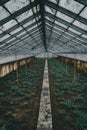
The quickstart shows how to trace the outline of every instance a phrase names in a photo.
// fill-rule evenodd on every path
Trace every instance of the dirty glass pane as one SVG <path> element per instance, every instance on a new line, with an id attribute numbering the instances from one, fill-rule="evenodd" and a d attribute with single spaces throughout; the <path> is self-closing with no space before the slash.
<path id="1" fill-rule="evenodd" d="M 49 1 L 55 3 L 56 5 L 58 0 L 49 0 Z"/>
<path id="2" fill-rule="evenodd" d="M 59 30 L 57 31 L 64 32 L 63 30 L 58 28 L 54 26 L 54 29 L 56 29 L 56 31 Z"/>
<path id="3" fill-rule="evenodd" d="M 45 6 L 46 13 L 47 12 L 48 12 L 54 15 L 55 14 L 55 10 L 47 6 Z"/>
<path id="4" fill-rule="evenodd" d="M 87 19 L 87 6 L 80 14 L 81 17 L 82 15 L 82 17 Z"/>
<path id="5" fill-rule="evenodd" d="M 12 41 L 16 39 L 17 38 L 13 38 L 9 40 L 5 43 L 13 42 Z"/>
<path id="6" fill-rule="evenodd" d="M 82 35 L 82 37 L 87 39 L 87 35 Z"/>
<path id="7" fill-rule="evenodd" d="M 29 36 L 28 34 L 23 37 L 20 39 L 23 39 Z"/>
<path id="8" fill-rule="evenodd" d="M 10 21 L 6 23 L 0 27 L 3 31 L 5 31 L 17 24 L 18 23 L 14 20 L 10 20 Z"/>
<path id="9" fill-rule="evenodd" d="M 77 14 L 81 11 L 80 10 L 85 6 L 79 3 L 74 0 L 60 0 L 59 5 L 62 7 L 75 13 Z"/>
<path id="10" fill-rule="evenodd" d="M 19 37 L 27 32 L 25 31 L 16 36 Z"/>
<path id="11" fill-rule="evenodd" d="M 26 6 L 30 3 L 30 0 L 11 0 L 5 4 L 5 8 L 6 6 L 8 10 L 12 13 L 13 13 Z"/>
<path id="12" fill-rule="evenodd" d="M 87 43 L 85 41 L 80 38 L 75 38 L 77 39 L 84 43 Z"/>
<path id="13" fill-rule="evenodd" d="M 75 36 L 67 32 L 64 33 L 70 36 L 75 37 Z"/>
<path id="14" fill-rule="evenodd" d="M 87 31 L 87 25 L 84 24 L 76 20 L 74 21 L 76 22 L 72 23 L 82 29 L 83 29 Z"/>
<path id="15" fill-rule="evenodd" d="M 10 15 L 1 5 L 0 8 L 0 20 L 2 20 Z"/>
<path id="16" fill-rule="evenodd" d="M 16 40 L 14 43 L 13 41 L 11 45 L 15 44 L 19 42 L 20 42 L 20 40 Z"/>
<path id="17" fill-rule="evenodd" d="M 37 27 L 37 25 L 34 25 L 34 26 L 28 29 L 27 31 L 33 30 L 32 29 Z"/>
<path id="18" fill-rule="evenodd" d="M 61 23 L 57 21 L 55 21 L 56 24 L 65 28 L 67 28 L 67 26 L 62 23 Z"/>
<path id="19" fill-rule="evenodd" d="M 32 14 L 33 16 L 33 14 L 32 10 L 28 10 L 30 11 L 26 11 L 26 12 L 22 14 L 15 18 L 20 22 L 23 21 L 23 20 L 29 18 Z"/>
<path id="20" fill-rule="evenodd" d="M 1 38 L 0 37 L 0 42 L 1 42 L 11 36 L 8 34 L 6 35 Z"/>
<path id="21" fill-rule="evenodd" d="M 82 34 L 80 32 L 75 30 L 71 28 L 67 29 L 70 30 L 70 31 L 75 33 L 79 35 Z"/>
<path id="22" fill-rule="evenodd" d="M 13 34 L 12 35 L 18 32 L 24 28 L 20 27 L 16 29 L 9 34 Z"/>
<path id="23" fill-rule="evenodd" d="M 58 11 L 57 12 L 56 16 L 66 21 L 71 23 L 73 20 L 72 18 Z"/>
<path id="24" fill-rule="evenodd" d="M 26 27 L 34 23 L 35 21 L 35 19 L 33 19 L 33 20 L 28 22 L 23 25 L 23 27 Z"/>

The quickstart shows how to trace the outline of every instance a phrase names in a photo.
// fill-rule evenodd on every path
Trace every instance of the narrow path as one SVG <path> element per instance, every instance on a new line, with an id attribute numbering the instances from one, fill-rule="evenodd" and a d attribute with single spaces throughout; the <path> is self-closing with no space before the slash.
<path id="1" fill-rule="evenodd" d="M 48 70 L 48 62 L 46 58 L 44 71 L 43 82 L 41 95 L 40 106 L 39 115 L 38 119 L 37 130 L 52 130 L 52 120 L 51 107 L 50 94 L 49 89 L 49 85 Z"/>

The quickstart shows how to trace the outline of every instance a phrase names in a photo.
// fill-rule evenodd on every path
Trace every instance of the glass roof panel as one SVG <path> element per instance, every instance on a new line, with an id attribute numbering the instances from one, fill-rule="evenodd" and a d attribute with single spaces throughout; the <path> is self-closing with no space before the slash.
<path id="1" fill-rule="evenodd" d="M 72 38 L 68 35 L 65 34 L 61 36 L 65 38 L 67 39 L 71 39 Z"/>
<path id="2" fill-rule="evenodd" d="M 38 25 L 41 25 L 42 22 L 39 22 Z"/>
<path id="3" fill-rule="evenodd" d="M 57 4 L 57 0 L 48 0 L 50 1 L 56 4 Z"/>
<path id="4" fill-rule="evenodd" d="M 0 44 L 0 48 L 4 46 L 6 44 L 2 44 L 1 46 Z"/>
<path id="5" fill-rule="evenodd" d="M 24 28 L 20 27 L 10 33 L 11 34 L 13 35 L 14 34 L 18 32 Z"/>
<path id="6" fill-rule="evenodd" d="M 1 12 L 0 16 L 0 20 L 3 20 L 3 26 L 1 22 L 0 22 L 2 26 L 0 28 L 0 37 L 1 45 L 0 47 L 2 52 L 6 51 L 9 53 L 14 53 L 16 48 L 18 52 L 19 49 L 19 55 L 23 50 L 23 54 L 26 50 L 31 50 L 31 47 L 35 48 L 35 47 L 42 46 L 41 42 L 43 42 L 43 25 L 44 23 L 46 34 L 47 48 L 48 50 L 50 45 L 54 47 L 54 51 L 59 49 L 60 53 L 62 51 L 68 51 L 77 50 L 76 46 L 81 44 L 83 45 L 81 46 L 86 45 L 87 37 L 86 33 L 87 29 L 86 20 L 87 19 L 87 6 L 85 6 L 77 2 L 75 1 L 77 0 L 50 0 L 44 1 L 48 3 L 44 3 L 45 10 L 44 11 L 46 12 L 40 12 L 43 11 L 40 7 L 40 1 L 32 0 L 10 0 L 7 3 L 0 7 L 0 12 Z M 6 18 L 6 21 L 4 22 L 3 18 Z M 43 0 L 41 0 L 42 4 L 43 7 Z M 33 1 L 34 3 L 31 4 L 29 3 Z M 25 9 L 23 12 L 23 7 L 25 7 Z M 51 44 L 49 45 L 49 38 Z M 23 47 L 21 49 L 21 45 L 22 43 Z M 30 8 L 27 12 L 28 7 L 30 7 Z M 73 46 L 74 49 L 70 48 Z M 33 10 L 34 12 L 36 14 L 33 14 Z M 62 11 L 65 10 L 65 13 Z M 44 16 L 41 15 L 45 14 L 44 15 Z M 72 16 L 70 15 L 71 13 L 72 15 Z M 58 8 L 59 10 L 56 9 Z M 10 12 L 12 13 L 7 13 Z M 78 16 L 80 15 L 81 17 Z M 86 18 L 86 19 L 82 19 L 85 18 Z M 26 7 L 27 5 L 27 9 Z M 9 23 L 8 21 L 9 19 Z M 39 46 L 38 44 L 39 42 Z M 70 42 L 70 46 L 69 44 Z"/>
<path id="7" fill-rule="evenodd" d="M 19 37 L 27 32 L 25 31 L 16 36 Z"/>
<path id="8" fill-rule="evenodd" d="M 40 6 L 38 4 L 36 9 L 36 5 L 35 7 L 33 7 L 34 14 L 35 13 L 38 11 L 39 13 L 40 9 Z"/>
<path id="9" fill-rule="evenodd" d="M 36 7 L 33 7 L 34 14 L 35 13 L 37 12 Z"/>
<path id="10" fill-rule="evenodd" d="M 13 13 L 26 6 L 30 3 L 29 0 L 11 0 L 5 4 L 5 8 L 6 6 L 8 10 L 12 13 Z"/>
<path id="11" fill-rule="evenodd" d="M 16 39 L 17 38 L 13 38 L 9 40 L 5 43 L 13 42 L 12 41 Z"/>
<path id="12" fill-rule="evenodd" d="M 63 24 L 58 22 L 59 21 L 55 21 L 56 24 L 65 28 L 67 28 L 67 26 Z"/>
<path id="13" fill-rule="evenodd" d="M 80 12 L 80 10 L 85 6 L 79 3 L 74 0 L 60 0 L 59 5 L 64 8 L 77 14 Z"/>
<path id="14" fill-rule="evenodd" d="M 56 36 L 61 35 L 60 32 L 56 32 L 54 29 L 52 32 L 52 36 L 55 35 Z"/>
<path id="15" fill-rule="evenodd" d="M 81 43 L 75 39 L 75 41 L 73 38 L 72 42 L 79 44 Z"/>
<path id="16" fill-rule="evenodd" d="M 10 20 L 10 21 L 1 26 L 0 29 L 3 29 L 1 30 L 5 31 L 10 28 L 17 24 L 18 23 L 14 20 Z"/>
<path id="17" fill-rule="evenodd" d="M 23 39 L 29 36 L 28 34 L 23 37 L 20 39 Z"/>
<path id="18" fill-rule="evenodd" d="M 82 15 L 82 17 L 87 19 L 87 6 L 80 14 L 81 17 Z"/>
<path id="19" fill-rule="evenodd" d="M 34 0 L 31 0 L 31 2 L 34 2 Z"/>
<path id="20" fill-rule="evenodd" d="M 32 10 L 28 10 L 30 11 L 27 11 L 24 13 L 18 16 L 16 19 L 20 22 L 29 17 L 32 15 L 33 15 L 33 14 Z"/>
<path id="21" fill-rule="evenodd" d="M 25 39 L 23 40 L 25 41 L 31 41 L 33 40 L 29 37 Z"/>
<path id="22" fill-rule="evenodd" d="M 68 40 L 68 39 L 62 37 L 60 40 L 60 42 L 66 43 Z"/>
<path id="23" fill-rule="evenodd" d="M 75 33 L 79 35 L 81 34 L 81 33 L 71 28 L 67 29 L 70 30 L 70 31 Z"/>
<path id="24" fill-rule="evenodd" d="M 44 17 L 48 20 L 53 21 L 54 21 L 54 20 L 47 16 Z"/>
<path id="25" fill-rule="evenodd" d="M 56 11 L 56 10 L 53 9 L 47 6 L 45 6 L 46 13 L 47 12 L 48 12 L 54 15 Z"/>
<path id="26" fill-rule="evenodd" d="M 37 5 L 37 10 L 39 13 L 40 9 L 40 5 Z"/>
<path id="27" fill-rule="evenodd" d="M 65 15 L 62 13 L 58 11 L 57 12 L 56 16 L 66 21 L 71 23 L 73 20 L 72 18 L 66 15 Z"/>
<path id="28" fill-rule="evenodd" d="M 70 36 L 75 37 L 75 36 L 67 32 L 64 33 Z"/>
<path id="29" fill-rule="evenodd" d="M 0 7 L 0 20 L 1 20 L 9 16 L 10 15 L 1 5 Z"/>
<path id="30" fill-rule="evenodd" d="M 8 38 L 9 37 L 11 36 L 8 34 L 6 35 L 1 38 L 0 37 L 0 42 Z"/>
<path id="31" fill-rule="evenodd" d="M 87 39 L 87 35 L 82 35 L 82 37 Z"/>
<path id="32" fill-rule="evenodd" d="M 47 22 L 46 24 L 50 26 L 51 29 L 52 25 L 51 24 Z"/>
<path id="33" fill-rule="evenodd" d="M 29 31 L 38 26 L 36 25 L 34 25 L 34 26 L 28 29 L 27 31 Z"/>
<path id="34" fill-rule="evenodd" d="M 30 25 L 35 22 L 35 18 L 34 20 L 30 21 L 27 23 L 22 26 L 25 27 L 26 27 Z"/>
<path id="35" fill-rule="evenodd" d="M 54 26 L 54 30 L 55 28 L 57 32 L 57 30 L 63 32 L 64 32 L 64 31 Z"/>
<path id="36" fill-rule="evenodd" d="M 13 41 L 11 45 L 15 44 L 16 43 L 20 42 L 20 40 L 16 40 L 14 43 Z"/>
<path id="37" fill-rule="evenodd" d="M 32 34 L 34 33 L 37 32 L 41 33 L 42 32 L 37 29 L 36 29 L 32 32 L 30 33 Z"/>
<path id="38" fill-rule="evenodd" d="M 74 20 L 76 21 L 72 23 L 77 26 L 78 26 L 78 27 L 83 29 L 87 31 L 87 25 L 84 24 L 76 20 Z"/>
<path id="39" fill-rule="evenodd" d="M 77 40 L 81 40 L 80 41 L 85 43 L 85 41 L 80 38 L 76 38 Z"/>

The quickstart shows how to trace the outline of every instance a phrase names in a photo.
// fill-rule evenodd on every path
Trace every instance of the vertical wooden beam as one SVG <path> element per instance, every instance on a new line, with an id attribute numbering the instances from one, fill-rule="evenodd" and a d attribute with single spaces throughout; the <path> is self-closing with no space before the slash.
<path id="1" fill-rule="evenodd" d="M 0 77 L 2 77 L 2 65 L 0 65 Z"/>
<path id="2" fill-rule="evenodd" d="M 30 66 L 31 70 L 33 70 L 33 57 L 31 57 Z"/>
<path id="3" fill-rule="evenodd" d="M 66 75 L 68 72 L 68 64 L 67 53 L 66 56 Z"/>
<path id="4" fill-rule="evenodd" d="M 19 83 L 18 72 L 18 61 L 16 61 L 16 67 L 17 65 L 16 72 L 16 80 L 18 86 Z"/>
<path id="5" fill-rule="evenodd" d="M 27 60 L 25 58 L 25 76 L 27 73 Z"/>
<path id="6" fill-rule="evenodd" d="M 32 71 L 32 57 L 30 60 L 30 68 Z"/>
<path id="7" fill-rule="evenodd" d="M 74 82 L 76 82 L 76 54 L 74 54 Z"/>

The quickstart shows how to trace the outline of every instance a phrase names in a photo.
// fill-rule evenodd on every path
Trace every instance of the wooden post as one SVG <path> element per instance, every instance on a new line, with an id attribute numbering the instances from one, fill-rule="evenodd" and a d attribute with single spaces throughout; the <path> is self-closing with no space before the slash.
<path id="1" fill-rule="evenodd" d="M 76 82 L 76 54 L 74 54 L 74 82 Z"/>
<path id="2" fill-rule="evenodd" d="M 32 71 L 32 59 L 31 57 L 30 64 L 30 68 Z"/>
<path id="3" fill-rule="evenodd" d="M 25 58 L 25 76 L 27 73 L 27 62 Z"/>
<path id="4" fill-rule="evenodd" d="M 0 65 L 0 78 L 2 75 L 2 65 Z"/>
<path id="5" fill-rule="evenodd" d="M 33 59 L 31 59 L 31 68 L 33 71 Z"/>
<path id="6" fill-rule="evenodd" d="M 68 72 L 68 64 L 67 53 L 66 56 L 66 75 Z"/>
<path id="7" fill-rule="evenodd" d="M 18 62 L 16 61 L 17 68 L 16 69 L 16 80 L 18 86 L 19 83 L 18 72 Z"/>

